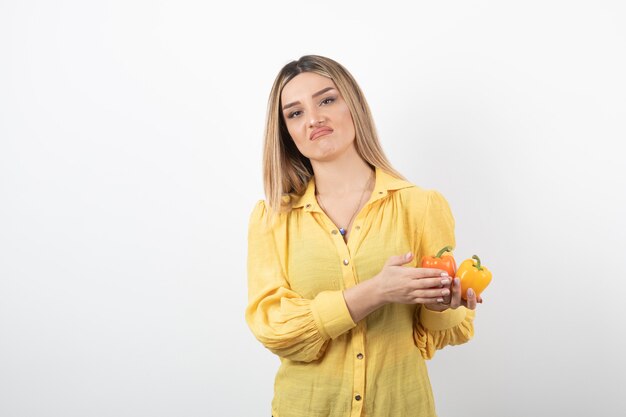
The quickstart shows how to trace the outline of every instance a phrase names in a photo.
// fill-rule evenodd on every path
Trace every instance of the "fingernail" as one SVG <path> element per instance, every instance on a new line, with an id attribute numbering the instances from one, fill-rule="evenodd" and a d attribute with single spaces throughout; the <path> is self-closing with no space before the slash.
<path id="1" fill-rule="evenodd" d="M 473 296 L 474 294 L 474 292 L 472 288 L 469 288 L 467 291 L 468 296 Z"/>
<path id="2" fill-rule="evenodd" d="M 443 298 L 437 298 L 437 302 L 443 303 L 442 302 L 444 301 Z"/>
<path id="3" fill-rule="evenodd" d="M 442 291 L 442 295 L 444 295 L 444 296 L 449 294 L 451 292 L 447 289 L 443 289 Z"/>
<path id="4" fill-rule="evenodd" d="M 445 278 L 446 279 L 442 279 L 441 282 L 442 285 L 446 285 L 450 283 L 449 279 Z"/>
<path id="5" fill-rule="evenodd" d="M 460 279 L 458 278 L 454 278 L 454 285 L 460 285 Z"/>
<path id="6" fill-rule="evenodd" d="M 411 257 L 412 253 L 410 252 L 409 252 L 405 255 L 405 259 L 409 259 Z"/>
<path id="7" fill-rule="evenodd" d="M 448 275 L 448 273 L 446 272 L 442 272 L 441 275 L 443 277 L 447 277 Z"/>

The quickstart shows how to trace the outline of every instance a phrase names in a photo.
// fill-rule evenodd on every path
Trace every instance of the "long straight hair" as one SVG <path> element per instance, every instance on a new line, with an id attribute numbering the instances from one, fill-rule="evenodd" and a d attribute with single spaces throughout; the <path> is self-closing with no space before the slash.
<path id="1" fill-rule="evenodd" d="M 306 55 L 295 61 L 290 62 L 281 69 L 273 84 L 269 97 L 264 138 L 263 169 L 264 190 L 269 207 L 269 222 L 273 221 L 278 213 L 290 211 L 292 203 L 289 194 L 302 195 L 314 173 L 309 159 L 300 153 L 288 131 L 281 109 L 281 94 L 285 85 L 296 76 L 304 72 L 311 72 L 331 79 L 349 108 L 355 128 L 355 148 L 360 157 L 373 167 L 377 167 L 398 178 L 406 178 L 393 168 L 382 150 L 368 104 L 360 88 L 352 76 L 342 65 L 331 59 L 316 55 Z"/>

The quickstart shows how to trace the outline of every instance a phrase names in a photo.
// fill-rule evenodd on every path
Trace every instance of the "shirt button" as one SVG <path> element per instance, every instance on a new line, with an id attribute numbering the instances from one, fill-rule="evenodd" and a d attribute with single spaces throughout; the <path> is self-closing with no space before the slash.
<path id="1" fill-rule="evenodd" d="M 348 259 L 344 259 L 343 262 L 343 264 L 347 266 L 349 264 L 349 260 Z"/>
<path id="2" fill-rule="evenodd" d="M 381 195 L 384 193 L 381 191 L 378 193 Z"/>
<path id="3" fill-rule="evenodd" d="M 309 208 L 311 207 L 311 204 L 305 204 L 307 205 L 304 207 Z"/>
<path id="4" fill-rule="evenodd" d="M 355 397 L 356 402 L 357 401 L 359 401 L 363 398 L 361 396 L 357 394 Z"/>
<path id="5" fill-rule="evenodd" d="M 335 235 L 339 232 L 335 229 L 334 230 L 333 229 L 331 233 Z"/>
<path id="6" fill-rule="evenodd" d="M 357 359 L 363 359 L 363 357 L 364 357 L 362 353 L 359 353 L 356 355 Z"/>
<path id="7" fill-rule="evenodd" d="M 360 226 L 357 225 L 355 228 L 356 230 L 360 230 Z"/>

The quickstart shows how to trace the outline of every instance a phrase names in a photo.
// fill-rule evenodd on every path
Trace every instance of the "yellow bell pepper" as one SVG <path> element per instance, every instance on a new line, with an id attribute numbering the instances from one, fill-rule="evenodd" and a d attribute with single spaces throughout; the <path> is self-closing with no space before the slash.
<path id="1" fill-rule="evenodd" d="M 492 274 L 485 266 L 481 265 L 480 258 L 475 254 L 472 259 L 468 259 L 462 262 L 455 275 L 461 280 L 461 288 L 462 292 L 461 295 L 464 300 L 467 300 L 467 290 L 472 287 L 477 299 L 483 290 L 488 286 L 492 279 Z"/>

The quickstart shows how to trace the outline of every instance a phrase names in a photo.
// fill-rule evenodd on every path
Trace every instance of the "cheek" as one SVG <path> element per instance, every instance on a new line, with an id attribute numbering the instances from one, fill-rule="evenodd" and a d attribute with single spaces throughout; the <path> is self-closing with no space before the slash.
<path id="1" fill-rule="evenodd" d="M 342 128 L 348 131 L 354 131 L 354 126 L 350 110 L 346 105 L 341 111 L 340 115 L 341 119 Z"/>
<path id="2" fill-rule="evenodd" d="M 294 141 L 298 142 L 302 141 L 306 134 L 306 128 L 302 122 L 297 120 L 295 121 L 291 121 L 286 124 L 288 132 L 294 140 Z"/>

